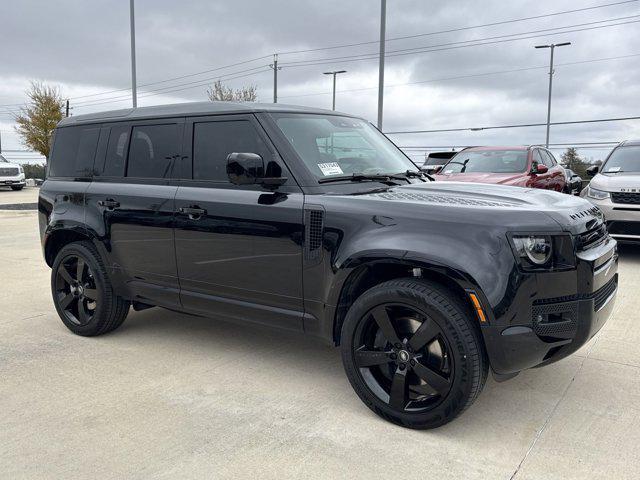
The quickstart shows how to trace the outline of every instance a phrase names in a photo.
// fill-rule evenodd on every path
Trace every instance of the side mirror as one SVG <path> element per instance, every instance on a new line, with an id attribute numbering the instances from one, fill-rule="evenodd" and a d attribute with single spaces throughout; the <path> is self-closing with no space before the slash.
<path id="1" fill-rule="evenodd" d="M 253 153 L 241 153 L 235 152 L 227 155 L 227 174 L 230 181 L 236 185 L 246 185 L 261 184 L 270 187 L 276 187 L 285 183 L 288 178 L 267 176 L 264 161 L 260 155 Z"/>
<path id="2" fill-rule="evenodd" d="M 598 165 L 594 165 L 592 166 L 587 168 L 586 171 L 587 174 L 592 177 L 596 175 L 599 171 L 599 167 Z"/>
<path id="3" fill-rule="evenodd" d="M 539 163 L 533 163 L 531 170 L 532 175 L 533 174 L 543 174 L 548 172 L 548 168 L 546 165 Z"/>

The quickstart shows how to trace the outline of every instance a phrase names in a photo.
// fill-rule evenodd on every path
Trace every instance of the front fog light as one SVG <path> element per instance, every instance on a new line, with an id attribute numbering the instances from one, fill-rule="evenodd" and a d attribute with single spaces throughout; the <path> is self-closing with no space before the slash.
<path id="1" fill-rule="evenodd" d="M 530 235 L 526 236 L 514 236 L 513 239 L 516 250 L 519 256 L 526 259 L 535 265 L 540 266 L 547 264 L 551 258 L 552 254 L 552 244 L 551 237 L 547 235 Z"/>

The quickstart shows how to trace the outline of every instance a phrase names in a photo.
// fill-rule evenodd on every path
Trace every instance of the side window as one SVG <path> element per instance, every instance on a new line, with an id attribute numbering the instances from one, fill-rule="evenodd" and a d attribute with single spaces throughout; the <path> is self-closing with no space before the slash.
<path id="1" fill-rule="evenodd" d="M 124 171 L 126 156 L 128 148 L 129 138 L 131 127 L 130 125 L 123 125 L 111 127 L 104 164 L 102 171 L 102 176 L 107 176 L 120 177 L 124 176 Z"/>
<path id="2" fill-rule="evenodd" d="M 535 149 L 533 155 L 533 162 L 535 162 L 539 164 L 545 164 L 545 163 L 541 154 L 541 152 L 539 149 Z"/>
<path id="3" fill-rule="evenodd" d="M 161 125 L 133 126 L 126 177 L 149 178 L 166 178 L 170 176 L 173 157 L 179 153 L 180 149 L 177 125 L 173 124 Z"/>
<path id="4" fill-rule="evenodd" d="M 93 164 L 99 137 L 100 127 L 71 127 L 61 128 L 56 131 L 54 146 L 51 157 L 49 175 L 53 177 L 81 177 L 90 176 L 93 168 Z"/>
<path id="5" fill-rule="evenodd" d="M 548 151 L 544 151 L 544 152 L 548 158 L 548 162 L 547 164 L 550 168 L 556 165 L 557 165 L 557 163 L 552 153 Z"/>
<path id="6" fill-rule="evenodd" d="M 255 128 L 249 120 L 231 120 L 229 121 L 221 121 L 194 123 L 193 136 L 193 178 L 197 180 L 209 180 L 219 182 L 229 182 L 226 170 L 226 158 L 231 153 L 255 153 L 261 155 L 268 167 L 271 157 L 271 153 Z"/>

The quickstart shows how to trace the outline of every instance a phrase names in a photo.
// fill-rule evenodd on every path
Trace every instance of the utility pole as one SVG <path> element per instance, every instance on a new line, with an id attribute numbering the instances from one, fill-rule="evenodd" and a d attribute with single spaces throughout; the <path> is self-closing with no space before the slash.
<path id="1" fill-rule="evenodd" d="M 379 74 L 378 97 L 378 109 L 377 126 L 379 130 L 382 130 L 383 118 L 383 107 L 384 85 L 384 71 L 385 51 L 386 29 L 386 0 L 381 0 L 381 9 L 380 32 L 379 59 Z"/>
<path id="2" fill-rule="evenodd" d="M 70 104 L 69 99 L 66 100 L 65 117 L 68 118 L 69 116 Z"/>
<path id="3" fill-rule="evenodd" d="M 277 94 L 278 68 L 279 70 L 278 63 L 278 54 L 274 54 L 274 57 L 273 64 L 268 65 L 273 69 L 274 73 L 273 86 L 273 103 L 277 103 Z"/>
<path id="4" fill-rule="evenodd" d="M 336 89 L 336 76 L 337 74 L 346 73 L 346 70 L 341 70 L 337 71 L 323 72 L 323 74 L 328 75 L 332 75 L 333 77 L 332 106 L 332 110 L 336 111 L 335 110 Z"/>
<path id="5" fill-rule="evenodd" d="M 130 26 L 131 48 L 131 71 L 132 93 L 132 104 L 133 108 L 137 108 L 137 96 L 136 73 L 136 67 L 135 44 L 135 27 L 134 4 L 134 0 L 130 0 Z"/>
<path id="6" fill-rule="evenodd" d="M 549 144 L 550 130 L 551 100 L 552 98 L 552 83 L 554 72 L 554 51 L 556 47 L 559 47 L 571 45 L 571 42 L 566 42 L 562 43 L 545 45 L 538 45 L 534 47 L 537 49 L 550 48 L 550 60 L 549 77 L 548 100 L 547 118 L 546 131 L 546 140 L 545 145 L 548 149 Z"/>

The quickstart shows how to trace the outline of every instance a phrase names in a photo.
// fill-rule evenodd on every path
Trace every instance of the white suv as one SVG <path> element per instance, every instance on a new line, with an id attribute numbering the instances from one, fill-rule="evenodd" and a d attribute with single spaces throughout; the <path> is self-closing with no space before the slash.
<path id="1" fill-rule="evenodd" d="M 25 185 L 25 175 L 22 166 L 11 163 L 0 154 L 0 186 L 10 186 L 12 190 L 21 190 Z"/>
<path id="2" fill-rule="evenodd" d="M 601 167 L 593 166 L 587 169 L 588 175 L 595 175 L 588 186 L 581 192 L 581 196 L 588 199 L 602 210 L 611 236 L 621 241 L 640 241 L 640 140 L 636 141 L 625 141 L 614 148 Z"/>

